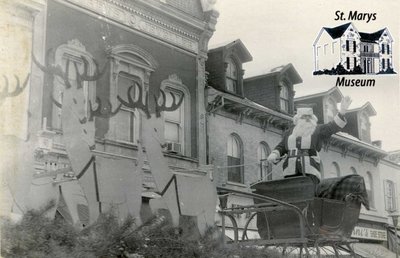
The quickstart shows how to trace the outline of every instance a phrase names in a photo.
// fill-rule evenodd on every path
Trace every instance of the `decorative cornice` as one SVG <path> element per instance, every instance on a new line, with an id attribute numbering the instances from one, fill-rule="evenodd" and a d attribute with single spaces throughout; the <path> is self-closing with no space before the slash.
<path id="1" fill-rule="evenodd" d="M 169 29 L 193 39 L 197 40 L 200 38 L 199 37 L 195 35 L 176 25 L 172 25 L 158 17 L 156 18 L 151 14 L 147 12 L 144 10 L 139 9 L 138 6 L 133 7 L 122 3 L 121 1 L 113 0 L 104 0 L 124 9 L 130 11 L 130 12 L 138 15 L 146 19 Z M 89 0 L 85 0 L 83 1 L 87 1 Z"/>
<path id="2" fill-rule="evenodd" d="M 14 26 L 16 25 L 29 31 L 30 32 L 32 28 L 33 24 L 33 20 L 36 15 L 44 10 L 45 6 L 45 0 L 13 0 L 11 1 L 2 1 L 1 4 L 2 14 L 0 18 L 0 23 L 10 22 L 8 21 L 12 16 Z"/>
<path id="3" fill-rule="evenodd" d="M 202 4 L 203 11 L 207 12 L 208 11 L 214 10 L 214 5 L 215 7 L 216 0 L 201 0 L 201 6 Z"/>
<path id="4" fill-rule="evenodd" d="M 198 52 L 198 46 L 199 36 L 194 33 L 189 32 L 182 28 L 174 24 L 169 23 L 158 18 L 154 15 L 150 14 L 136 6 L 135 7 L 126 5 L 119 1 L 113 0 L 106 0 L 102 1 L 92 0 L 63 0 L 63 2 L 67 2 L 84 8 L 96 14 L 117 22 L 129 27 L 130 28 L 147 34 L 173 44 L 190 51 L 196 53 Z"/>
<path id="5" fill-rule="evenodd" d="M 118 45 L 114 47 L 107 49 L 107 54 L 110 56 L 115 58 L 115 57 L 119 55 L 123 55 L 125 53 L 130 53 L 130 54 L 138 57 L 146 62 L 146 66 L 147 64 L 152 70 L 156 70 L 157 69 L 159 65 L 155 58 L 149 53 L 140 47 L 133 44 L 121 44 L 123 45 Z"/>
<path id="6" fill-rule="evenodd" d="M 207 109 L 208 113 L 214 113 L 218 110 L 222 108 L 228 112 L 236 115 L 236 120 L 239 124 L 245 118 L 247 118 L 256 121 L 263 130 L 266 130 L 268 126 L 274 127 L 280 129 L 284 129 L 288 128 L 292 121 L 292 117 L 267 108 L 255 103 L 250 100 L 237 97 L 227 93 L 220 92 L 212 88 L 208 88 L 208 101 L 209 105 Z M 215 103 L 216 98 L 219 100 Z"/>
<path id="7" fill-rule="evenodd" d="M 168 80 L 175 83 L 180 84 L 182 84 L 182 80 L 179 76 L 175 74 L 171 74 L 170 76 L 169 74 Z"/>
<path id="8" fill-rule="evenodd" d="M 39 12 L 44 10 L 44 5 L 45 7 L 46 1 L 44 0 L 15 0 L 11 1 L 5 1 L 19 8 L 21 8 L 29 12 L 33 15 L 37 14 Z"/>
<path id="9" fill-rule="evenodd" d="M 340 148 L 342 156 L 344 157 L 350 152 L 355 153 L 359 155 L 359 160 L 360 162 L 364 161 L 366 157 L 374 159 L 381 159 L 388 155 L 386 152 L 375 147 L 362 142 L 356 141 L 352 139 L 339 135 L 333 135 L 330 139 L 330 143 L 324 145 L 324 150 L 327 150 L 331 146 L 335 146 Z"/>

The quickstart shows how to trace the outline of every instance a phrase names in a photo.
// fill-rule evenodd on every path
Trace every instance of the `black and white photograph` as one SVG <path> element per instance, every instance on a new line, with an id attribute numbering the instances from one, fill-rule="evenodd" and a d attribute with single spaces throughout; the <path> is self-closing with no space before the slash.
<path id="1" fill-rule="evenodd" d="M 0 207 L 1 257 L 109 257 L 136 258 L 159 257 L 206 258 L 311 257 L 398 258 L 400 251 L 400 135 L 400 84 L 399 77 L 400 3 L 395 0 L 335 1 L 302 0 L 0 0 Z"/>

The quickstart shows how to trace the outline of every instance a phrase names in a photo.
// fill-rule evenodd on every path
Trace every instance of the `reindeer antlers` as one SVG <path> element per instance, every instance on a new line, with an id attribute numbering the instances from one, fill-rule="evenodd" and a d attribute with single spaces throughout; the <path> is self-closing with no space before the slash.
<path id="1" fill-rule="evenodd" d="M 124 106 L 134 109 L 137 108 L 141 109 L 146 115 L 148 119 L 151 117 L 148 107 L 148 94 L 146 91 L 145 99 L 143 99 L 143 90 L 141 86 L 137 83 L 135 81 L 135 84 L 130 86 L 128 90 L 127 96 L 128 98 L 128 102 L 124 100 L 118 95 L 117 98 Z M 136 102 L 132 97 L 132 91 L 135 86 L 138 90 L 138 99 Z"/>
<path id="2" fill-rule="evenodd" d="M 50 53 L 54 50 L 50 48 L 46 54 L 47 57 L 44 66 L 39 62 L 34 55 L 32 55 L 33 61 L 42 71 L 50 75 L 54 76 L 54 75 L 58 76 L 62 78 L 67 89 L 71 87 L 69 79 L 69 67 L 71 60 L 69 57 L 67 60 L 65 72 L 63 72 L 62 67 L 59 65 L 50 64 Z M 80 56 L 83 63 L 83 72 L 79 73 L 78 65 L 76 61 L 73 61 L 75 69 L 76 75 L 77 87 L 80 88 L 83 86 L 82 83 L 84 81 L 96 81 L 104 74 L 109 62 L 108 62 L 99 73 L 99 71 L 97 62 L 95 60 L 93 61 L 95 65 L 95 70 L 93 75 L 89 75 L 88 69 L 89 63 L 87 59 L 83 56 Z"/>
<path id="3" fill-rule="evenodd" d="M 71 60 L 70 58 L 67 58 L 65 72 L 63 72 L 62 67 L 59 65 L 50 64 L 50 54 L 54 51 L 51 47 L 46 54 L 46 58 L 44 66 L 39 62 L 33 54 L 32 55 L 33 61 L 42 71 L 51 76 L 58 76 L 63 79 L 66 90 L 72 86 L 69 80 L 69 74 L 70 70 L 69 68 Z M 103 69 L 99 72 L 99 67 L 98 63 L 94 60 L 95 68 L 93 75 L 89 75 L 88 66 L 89 68 L 89 62 L 84 56 L 80 56 L 80 59 L 83 63 L 83 71 L 81 74 L 79 71 L 78 64 L 76 61 L 72 61 L 75 69 L 77 88 L 79 89 L 83 87 L 83 81 L 95 81 L 99 79 L 105 72 L 107 67 L 108 67 L 109 61 L 104 65 Z M 96 109 L 92 116 L 95 116 L 101 114 L 102 117 L 109 115 L 109 114 L 104 113 L 104 109 L 103 107 L 103 113 L 97 111 L 101 110 Z M 58 108 L 62 108 L 62 104 L 55 100 L 52 95 L 52 101 Z M 105 108 L 111 110 L 111 103 Z M 101 103 L 96 100 L 101 105 L 98 108 L 102 108 Z M 118 111 L 120 107 L 118 107 L 117 110 Z M 110 113 L 113 114 L 113 112 Z"/>
<path id="4" fill-rule="evenodd" d="M 79 89 L 83 87 L 83 81 L 96 81 L 104 74 L 109 63 L 109 60 L 107 63 L 99 73 L 98 65 L 94 59 L 95 69 L 93 75 L 89 75 L 89 60 L 83 56 L 79 57 L 83 64 L 83 72 L 80 74 L 78 66 L 80 63 L 67 57 L 65 72 L 60 65 L 57 65 L 50 63 L 50 55 L 53 50 L 49 49 L 46 55 L 45 65 L 40 64 L 34 55 L 32 55 L 34 63 L 44 72 L 50 76 L 58 76 L 64 81 L 64 85 L 67 90 L 72 87 L 69 76 L 70 70 L 70 62 L 72 61 L 74 66 L 76 78 L 76 87 Z M 123 105 L 129 108 L 142 110 L 146 114 L 147 118 L 151 117 L 149 106 L 149 94 L 147 91 L 144 95 L 142 86 L 135 82 L 134 84 L 130 86 L 127 92 L 127 101 L 126 101 L 118 95 L 117 98 L 121 104 L 113 111 L 109 100 L 104 107 L 100 99 L 96 97 L 97 108 L 93 109 L 91 101 L 89 101 L 90 109 L 89 121 L 92 121 L 95 116 L 105 118 L 113 117 L 120 109 Z M 171 92 L 172 102 L 171 106 L 167 106 L 167 97 L 165 92 L 160 89 L 160 94 L 162 98 L 161 104 L 158 103 L 159 98 L 154 95 L 155 103 L 155 112 L 157 117 L 160 117 L 162 111 L 173 111 L 179 108 L 184 99 L 184 95 L 180 95 L 178 101 L 175 94 Z M 58 102 L 52 97 L 53 104 L 54 102 L 57 107 L 61 108 L 62 104 Z M 133 97 L 133 92 L 131 92 L 137 88 L 137 94 L 135 93 Z M 0 102 L 1 100 L 1 94 L 0 96 Z"/>
<path id="5" fill-rule="evenodd" d="M 101 100 L 98 96 L 96 99 L 96 103 L 98 104 L 97 108 L 94 110 L 93 110 L 91 101 L 89 99 L 89 106 L 90 110 L 89 121 L 93 121 L 93 117 L 97 116 L 95 117 L 109 118 L 117 114 L 120 109 L 122 106 L 122 104 L 120 104 L 113 112 L 112 109 L 112 105 L 110 101 L 108 101 L 106 105 L 103 108 Z"/>
<path id="6" fill-rule="evenodd" d="M 63 72 L 61 66 L 59 65 L 55 66 L 54 64 L 50 65 L 50 54 L 53 50 L 51 48 L 47 51 L 46 55 L 47 57 L 44 65 L 40 64 L 40 63 L 32 53 L 32 56 L 33 62 L 44 72 L 48 74 L 53 76 L 56 75 L 62 78 L 65 84 L 66 89 L 71 87 L 71 85 L 68 78 L 69 72 L 69 65 L 70 61 L 69 59 L 67 60 L 66 69 L 66 73 Z"/>
<path id="7" fill-rule="evenodd" d="M 94 59 L 93 61 L 95 65 L 95 70 L 93 75 L 89 75 L 88 70 L 89 64 L 85 57 L 83 56 L 81 56 L 81 60 L 83 61 L 83 72 L 79 74 L 79 70 L 77 66 L 77 64 L 75 61 L 74 64 L 75 68 L 77 77 L 77 87 L 80 88 L 82 87 L 82 81 L 96 81 L 104 74 L 109 63 L 109 60 L 104 66 L 103 68 L 99 73 L 98 64 Z"/>
<path id="8" fill-rule="evenodd" d="M 133 109 L 138 108 L 142 110 L 146 114 L 147 118 L 151 117 L 148 104 L 149 104 L 148 100 L 148 91 L 145 95 L 145 99 L 143 99 L 143 89 L 139 84 L 135 82 L 134 84 L 129 87 L 127 95 L 129 101 L 126 101 L 119 96 L 117 96 L 118 100 L 125 106 Z M 158 103 L 158 99 L 154 94 L 156 117 L 160 117 L 162 111 L 173 111 L 179 108 L 183 101 L 184 97 L 183 94 L 177 102 L 176 97 L 171 91 L 170 93 L 172 98 L 172 102 L 171 106 L 167 107 L 166 104 L 166 95 L 164 91 L 160 89 L 160 91 L 162 98 L 162 103 L 160 106 Z M 132 90 L 136 87 L 138 90 L 137 94 L 138 98 L 136 102 L 132 96 Z"/>
<path id="9" fill-rule="evenodd" d="M 161 116 L 161 111 L 173 111 L 179 108 L 180 105 L 182 104 L 184 97 L 185 96 L 181 95 L 179 100 L 176 103 L 176 98 L 174 94 L 172 92 L 168 92 L 171 94 L 172 99 L 172 103 L 170 107 L 167 107 L 166 104 L 166 95 L 164 91 L 160 89 L 160 92 L 163 100 L 161 105 L 158 104 L 158 100 L 156 96 L 154 96 L 156 104 L 156 116 L 159 117 Z"/>
<path id="10" fill-rule="evenodd" d="M 4 81 L 5 81 L 5 85 L 3 89 L 0 93 L 0 105 L 3 103 L 6 98 L 10 97 L 14 97 L 19 95 L 26 87 L 28 83 L 28 78 L 29 80 L 30 75 L 28 74 L 21 88 L 20 83 L 20 81 L 18 76 L 14 75 L 15 78 L 17 83 L 15 90 L 11 92 L 8 91 L 9 86 L 9 82 L 7 77 L 3 75 Z"/>

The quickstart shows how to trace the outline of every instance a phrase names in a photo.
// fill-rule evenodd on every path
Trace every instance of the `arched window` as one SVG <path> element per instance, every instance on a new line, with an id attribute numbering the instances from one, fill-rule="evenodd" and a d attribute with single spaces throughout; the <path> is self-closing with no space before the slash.
<path id="1" fill-rule="evenodd" d="M 337 162 L 332 162 L 332 169 L 330 173 L 329 172 L 329 177 L 339 177 L 340 175 L 340 170 L 339 166 Z"/>
<path id="2" fill-rule="evenodd" d="M 235 134 L 231 134 L 228 139 L 227 146 L 227 153 L 228 175 L 228 181 L 240 183 L 244 183 L 243 166 L 243 162 L 242 143 L 239 137 Z"/>
<path id="3" fill-rule="evenodd" d="M 329 122 L 333 120 L 335 116 L 338 112 L 337 107 L 337 103 L 331 98 L 329 98 L 326 103 L 326 122 Z"/>
<path id="4" fill-rule="evenodd" d="M 83 73 L 84 69 L 84 59 L 87 63 L 87 69 L 88 75 L 93 75 L 95 66 L 92 56 L 87 52 L 85 47 L 82 43 L 75 39 L 70 41 L 66 44 L 61 45 L 56 49 L 55 56 L 55 65 L 60 65 L 64 73 L 68 73 L 69 84 L 70 83 L 72 87 L 77 87 L 76 74 L 74 63 L 77 65 L 79 73 Z M 82 107 L 87 116 L 89 108 L 88 109 L 89 100 L 93 103 L 95 103 L 95 98 L 96 94 L 94 81 L 82 81 L 83 93 L 82 103 L 77 103 L 85 106 Z M 52 94 L 53 99 L 62 105 L 64 96 L 65 86 L 63 81 L 60 77 L 55 77 L 54 82 L 54 86 Z M 53 104 L 51 124 L 53 129 L 58 130 L 62 130 L 61 112 L 61 108 Z M 69 62 L 69 66 L 68 71 L 66 70 L 67 66 L 67 62 Z"/>
<path id="5" fill-rule="evenodd" d="M 158 64 L 151 55 L 142 49 L 134 45 L 128 44 L 124 45 L 119 45 L 113 48 L 109 51 L 109 55 L 111 58 L 111 77 L 110 100 L 114 108 L 120 104 L 116 97 L 118 96 L 126 101 L 128 100 L 129 89 L 132 87 L 130 94 L 133 99 L 137 101 L 140 97 L 144 99 L 149 87 L 149 79 L 152 72 L 157 68 Z M 110 127 L 106 138 L 120 142 L 135 144 L 140 137 L 140 130 L 141 116 L 138 110 L 123 106 L 119 112 L 110 119 Z M 139 90 L 139 86 L 142 90 L 142 96 L 138 96 Z"/>
<path id="6" fill-rule="evenodd" d="M 280 105 L 281 111 L 288 112 L 289 112 L 289 91 L 288 86 L 284 84 L 284 85 L 281 86 L 280 91 Z"/>
<path id="7" fill-rule="evenodd" d="M 258 147 L 257 152 L 257 159 L 259 163 L 259 171 L 260 179 L 266 179 L 270 180 L 272 179 L 272 175 L 270 175 L 270 172 L 272 168 L 269 164 L 266 159 L 270 153 L 270 149 L 267 143 L 263 142 L 261 142 Z"/>
<path id="8" fill-rule="evenodd" d="M 171 142 L 180 143 L 184 142 L 183 141 L 184 115 L 183 108 L 179 107 L 179 108 L 173 111 L 164 112 L 165 130 L 164 132 L 165 140 Z M 178 99 L 184 96 L 183 92 L 172 88 L 165 88 L 166 100 L 166 106 L 171 106 L 173 103 L 173 99 L 171 95 L 172 94 Z"/>
<path id="9" fill-rule="evenodd" d="M 320 168 L 321 178 L 324 179 L 325 177 L 324 167 L 323 162 L 324 161 L 320 160 Z"/>
<path id="10" fill-rule="evenodd" d="M 384 180 L 384 187 L 385 205 L 385 209 L 389 212 L 393 212 L 397 210 L 396 189 L 396 185 L 393 181 L 389 180 Z"/>
<path id="11" fill-rule="evenodd" d="M 116 114 L 115 118 L 117 130 L 116 136 L 116 140 L 131 143 L 135 143 L 139 136 L 139 129 L 140 117 L 138 111 L 128 107 L 122 106 L 120 111 Z M 128 91 L 131 86 L 134 86 L 131 92 L 131 96 L 136 100 L 138 99 L 137 93 L 139 92 L 138 87 L 143 84 L 140 77 L 133 75 L 123 71 L 118 72 L 117 85 L 117 89 L 118 95 L 125 99 L 128 99 L 121 96 L 126 96 Z"/>
<path id="12" fill-rule="evenodd" d="M 161 88 L 165 93 L 166 97 L 166 106 L 168 107 L 172 105 L 173 100 L 172 93 L 175 97 L 175 102 L 178 102 L 179 99 L 183 98 L 181 105 L 175 111 L 164 111 L 162 115 L 164 119 L 164 136 L 167 143 L 167 151 L 187 155 L 185 156 L 190 156 L 190 108 L 190 95 L 189 91 L 180 78 L 175 73 L 166 80 L 162 81 Z"/>
<path id="13" fill-rule="evenodd" d="M 366 190 L 368 195 L 369 203 L 370 207 L 374 208 L 375 207 L 374 202 L 374 193 L 373 182 L 373 178 L 371 172 L 368 171 L 366 174 L 365 182 Z"/>
<path id="14" fill-rule="evenodd" d="M 228 58 L 226 62 L 226 89 L 231 92 L 236 93 L 238 92 L 238 69 L 236 64 L 232 58 Z"/>
<path id="15" fill-rule="evenodd" d="M 354 167 L 350 167 L 351 174 L 356 175 L 357 175 L 357 172 L 355 168 Z"/>

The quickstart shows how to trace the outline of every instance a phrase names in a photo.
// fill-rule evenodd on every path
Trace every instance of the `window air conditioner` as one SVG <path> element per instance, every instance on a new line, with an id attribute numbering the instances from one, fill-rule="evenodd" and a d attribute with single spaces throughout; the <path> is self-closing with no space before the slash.
<path id="1" fill-rule="evenodd" d="M 166 145 L 166 151 L 172 153 L 181 153 L 181 144 L 176 142 L 167 142 Z"/>

